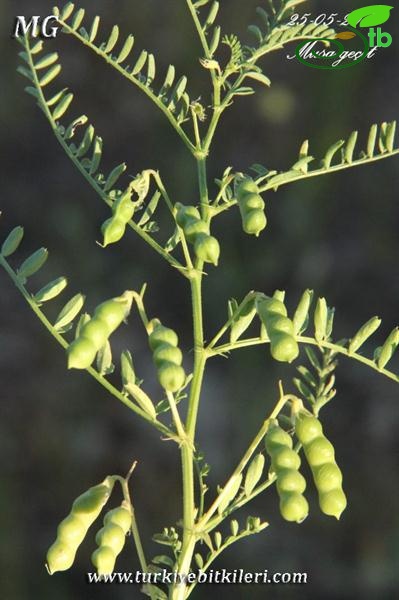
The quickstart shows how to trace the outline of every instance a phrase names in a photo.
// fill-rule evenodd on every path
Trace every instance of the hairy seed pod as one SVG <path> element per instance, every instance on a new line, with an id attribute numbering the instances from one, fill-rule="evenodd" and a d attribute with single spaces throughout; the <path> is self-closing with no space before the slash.
<path id="1" fill-rule="evenodd" d="M 246 208 L 248 211 L 257 210 L 263 210 L 265 207 L 265 203 L 262 197 L 258 194 L 254 193 L 250 193 L 250 194 L 245 195 L 245 204 Z"/>
<path id="2" fill-rule="evenodd" d="M 338 466 L 334 463 L 325 463 L 314 469 L 314 477 L 315 483 L 317 488 L 320 493 L 325 493 L 341 487 L 343 478 L 342 473 Z"/>
<path id="3" fill-rule="evenodd" d="M 277 449 L 282 446 L 292 449 L 293 443 L 291 436 L 279 426 L 271 426 L 268 431 L 265 440 L 265 445 L 267 450 L 270 455 Z"/>
<path id="4" fill-rule="evenodd" d="M 130 511 L 122 506 L 109 510 L 105 515 L 104 520 L 104 524 L 112 523 L 118 525 L 127 533 L 131 526 L 132 520 L 132 516 Z"/>
<path id="5" fill-rule="evenodd" d="M 187 239 L 190 243 L 194 243 L 196 238 L 200 234 L 205 234 L 209 235 L 209 226 L 205 221 L 201 220 L 189 219 L 186 223 L 184 227 L 184 232 Z"/>
<path id="6" fill-rule="evenodd" d="M 183 357 L 181 351 L 178 347 L 172 346 L 169 344 L 160 344 L 154 352 L 153 357 L 155 363 L 158 367 L 164 362 L 169 362 L 179 366 L 182 364 Z"/>
<path id="7" fill-rule="evenodd" d="M 68 358 L 68 369 L 88 369 L 94 360 L 97 352 L 96 348 L 90 340 L 86 338 L 78 338 L 70 344 L 67 350 Z"/>
<path id="8" fill-rule="evenodd" d="M 104 482 L 92 487 L 75 499 L 72 505 L 71 513 L 78 516 L 87 524 L 91 524 L 97 518 L 108 499 L 112 490 L 114 483 L 111 478 L 107 478 Z"/>
<path id="9" fill-rule="evenodd" d="M 192 206 L 185 206 L 179 203 L 174 206 L 177 210 L 176 215 L 176 221 L 179 226 L 184 229 L 187 223 L 192 220 L 200 220 L 201 216 L 199 211 L 196 207 Z"/>
<path id="10" fill-rule="evenodd" d="M 305 497 L 300 493 L 293 492 L 295 493 L 285 493 L 281 495 L 280 502 L 280 512 L 284 519 L 290 522 L 300 523 L 308 516 L 309 510 L 309 506 L 307 501 Z"/>
<path id="11" fill-rule="evenodd" d="M 315 417 L 311 415 L 304 415 L 300 414 L 297 418 L 295 422 L 295 432 L 298 439 L 303 445 L 307 445 L 316 438 L 323 434 L 323 430 L 322 425 L 320 421 Z"/>
<path id="12" fill-rule="evenodd" d="M 159 346 L 163 344 L 167 344 L 172 346 L 177 347 L 178 343 L 178 336 L 173 330 L 162 325 L 157 325 L 149 336 L 149 344 L 152 351 L 155 351 Z"/>
<path id="13" fill-rule="evenodd" d="M 49 549 L 46 556 L 48 570 L 51 576 L 56 572 L 68 570 L 72 565 L 74 561 L 75 556 L 75 552 L 73 548 L 68 544 L 57 539 L 52 545 Z"/>
<path id="14" fill-rule="evenodd" d="M 236 192 L 237 198 L 240 202 L 247 194 L 258 194 L 259 189 L 256 183 L 250 178 L 245 178 L 238 184 Z"/>
<path id="15" fill-rule="evenodd" d="M 129 193 L 122 196 L 113 204 L 112 208 L 114 216 L 122 221 L 126 224 L 131 220 L 134 215 L 135 210 L 135 206 L 130 197 L 130 193 Z"/>
<path id="16" fill-rule="evenodd" d="M 77 515 L 73 514 L 69 514 L 58 526 L 57 531 L 57 538 L 63 542 L 76 547 L 82 542 L 87 532 L 87 528 L 83 520 Z"/>
<path id="17" fill-rule="evenodd" d="M 314 439 L 314 440 L 304 447 L 306 457 L 309 464 L 311 468 L 317 467 L 323 464 L 333 462 L 335 457 L 334 446 L 323 436 L 318 437 Z"/>
<path id="18" fill-rule="evenodd" d="M 184 369 L 180 366 L 171 363 L 163 362 L 158 370 L 158 378 L 161 385 L 166 391 L 172 392 L 176 392 L 183 387 L 185 380 L 185 373 Z"/>
<path id="19" fill-rule="evenodd" d="M 272 456 L 272 466 L 275 471 L 286 469 L 298 470 L 301 462 L 299 455 L 293 450 L 289 448 L 285 447 L 280 448 L 276 449 Z"/>
<path id="20" fill-rule="evenodd" d="M 299 347 L 294 335 L 294 327 L 292 322 L 287 316 L 287 311 L 285 306 L 282 301 L 276 298 L 263 298 L 257 302 L 257 310 L 260 318 L 266 329 L 270 342 L 270 351 L 273 358 L 278 361 L 291 363 L 299 354 Z"/>
<path id="21" fill-rule="evenodd" d="M 214 237 L 206 234 L 198 234 L 195 239 L 194 248 L 195 252 L 198 259 L 204 262 L 213 264 L 213 265 L 217 266 L 219 260 L 220 252 L 220 248 L 218 240 Z"/>
<path id="22" fill-rule="evenodd" d="M 109 336 L 108 327 L 103 321 L 96 317 L 97 318 L 90 319 L 82 328 L 79 333 L 79 338 L 85 338 L 91 341 L 91 342 L 95 347 L 98 351 L 103 347 L 107 340 Z"/>
<path id="23" fill-rule="evenodd" d="M 336 488 L 326 493 L 322 493 L 319 497 L 319 501 L 320 507 L 323 513 L 329 516 L 332 516 L 339 520 L 342 513 L 345 509 L 347 505 L 347 500 L 345 494 L 341 488 Z"/>
<path id="24" fill-rule="evenodd" d="M 125 533 L 119 525 L 112 523 L 107 523 L 103 528 L 99 530 L 96 536 L 95 540 L 98 546 L 109 546 L 117 556 L 120 553 L 124 545 L 125 541 Z"/>
<path id="25" fill-rule="evenodd" d="M 279 474 L 277 481 L 277 488 L 280 495 L 284 493 L 291 492 L 295 492 L 301 494 L 305 491 L 306 487 L 306 481 L 302 474 L 298 470 L 292 469 L 282 469 Z"/>
<path id="26" fill-rule="evenodd" d="M 107 546 L 101 546 L 94 551 L 91 557 L 91 560 L 94 566 L 96 567 L 98 575 L 108 575 L 112 573 L 114 569 L 115 565 L 116 557 L 112 549 Z"/>
<path id="27" fill-rule="evenodd" d="M 115 298 L 104 302 L 95 309 L 94 318 L 99 320 L 106 325 L 109 335 L 115 331 L 121 324 L 127 315 L 129 307 L 129 303 L 127 299 L 123 297 Z"/>
<path id="28" fill-rule="evenodd" d="M 101 227 L 101 230 L 103 234 L 103 246 L 105 247 L 109 245 L 117 242 L 121 240 L 125 232 L 126 226 L 126 222 L 114 216 L 106 220 Z"/>
<path id="29" fill-rule="evenodd" d="M 258 237 L 262 231 L 266 228 L 267 224 L 267 219 L 265 213 L 260 209 L 254 209 L 246 212 L 243 218 L 243 226 L 244 232 L 250 235 L 254 235 Z"/>

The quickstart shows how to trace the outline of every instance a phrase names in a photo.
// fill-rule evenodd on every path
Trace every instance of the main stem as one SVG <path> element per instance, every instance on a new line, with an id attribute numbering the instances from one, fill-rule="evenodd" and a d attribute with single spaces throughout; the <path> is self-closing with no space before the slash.
<path id="1" fill-rule="evenodd" d="M 178 573 L 184 576 L 189 573 L 196 542 L 194 527 L 196 514 L 195 503 L 194 472 L 194 453 L 197 416 L 206 360 L 204 346 L 202 298 L 202 274 L 203 262 L 197 262 L 195 271 L 190 279 L 192 303 L 194 351 L 194 363 L 193 378 L 191 386 L 186 423 L 187 442 L 182 445 L 181 451 L 183 486 L 183 538 L 182 547 L 178 564 Z M 206 164 L 204 159 L 198 159 L 197 164 L 201 206 L 204 217 L 208 203 Z M 187 584 L 184 582 L 171 586 L 170 595 L 170 600 L 183 600 L 186 596 Z"/>

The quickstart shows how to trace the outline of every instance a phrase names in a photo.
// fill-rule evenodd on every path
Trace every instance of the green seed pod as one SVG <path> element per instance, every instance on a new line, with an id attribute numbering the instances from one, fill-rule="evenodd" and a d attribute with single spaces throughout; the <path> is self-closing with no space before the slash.
<path id="1" fill-rule="evenodd" d="M 57 539 L 68 545 L 72 547 L 78 547 L 83 540 L 87 532 L 87 527 L 83 520 L 78 516 L 74 514 L 70 514 L 58 525 L 57 532 Z"/>
<path id="2" fill-rule="evenodd" d="M 67 350 L 68 360 L 68 369 L 88 369 L 94 360 L 97 352 L 96 348 L 90 340 L 85 338 L 78 338 L 71 343 Z"/>
<path id="3" fill-rule="evenodd" d="M 162 325 L 157 325 L 149 336 L 149 344 L 152 351 L 154 351 L 162 344 L 168 344 L 171 346 L 177 347 L 178 343 L 178 336 L 173 330 Z"/>
<path id="4" fill-rule="evenodd" d="M 296 435 L 301 444 L 306 445 L 318 437 L 322 435 L 323 431 L 322 425 L 320 421 L 315 417 L 301 414 L 297 417 L 295 423 L 295 429 Z"/>
<path id="5" fill-rule="evenodd" d="M 120 553 L 125 543 L 125 533 L 119 525 L 112 523 L 107 523 L 103 528 L 99 530 L 96 536 L 95 540 L 98 546 L 106 546 L 110 547 L 116 556 Z"/>
<path id="6" fill-rule="evenodd" d="M 294 333 L 294 329 L 292 321 L 288 317 L 284 317 L 277 314 L 269 319 L 269 326 L 273 331 L 281 333 L 286 333 L 293 337 Z"/>
<path id="7" fill-rule="evenodd" d="M 184 228 L 184 232 L 187 239 L 190 243 L 194 243 L 196 238 L 200 234 L 205 234 L 209 235 L 209 225 L 205 221 L 201 220 L 191 219 L 187 219 Z"/>
<path id="8" fill-rule="evenodd" d="M 112 207 L 113 213 L 116 218 L 119 219 L 126 224 L 131 220 L 134 215 L 135 209 L 135 205 L 131 200 L 130 193 L 124 195 L 115 202 Z"/>
<path id="9" fill-rule="evenodd" d="M 258 209 L 247 211 L 243 217 L 243 226 L 244 232 L 250 235 L 254 235 L 258 237 L 263 229 L 264 230 L 267 224 L 267 219 L 265 214 L 262 210 Z"/>
<path id="10" fill-rule="evenodd" d="M 109 336 L 108 329 L 107 325 L 101 320 L 97 317 L 90 320 L 84 325 L 79 333 L 79 338 L 85 338 L 91 341 L 91 342 L 98 351 L 103 347 L 107 340 Z"/>
<path id="11" fill-rule="evenodd" d="M 342 473 L 338 466 L 334 463 L 325 463 L 314 469 L 313 473 L 314 477 L 315 484 L 319 493 L 326 493 L 331 491 L 335 489 L 339 489 L 342 485 Z"/>
<path id="12" fill-rule="evenodd" d="M 105 301 L 97 307 L 94 313 L 94 318 L 100 320 L 108 327 L 108 336 L 118 328 L 126 317 L 130 307 L 127 298 L 121 297 Z"/>
<path id="13" fill-rule="evenodd" d="M 107 525 L 110 523 L 118 525 L 126 533 L 130 529 L 132 521 L 132 516 L 129 510 L 121 506 L 107 512 L 104 518 L 104 524 Z"/>
<path id="14" fill-rule="evenodd" d="M 298 470 L 292 469 L 283 469 L 278 473 L 277 484 L 277 488 L 280 496 L 285 493 L 290 493 L 295 492 L 301 494 L 305 491 L 306 487 L 306 481 L 302 474 Z"/>
<path id="15" fill-rule="evenodd" d="M 68 570 L 72 565 L 74 561 L 75 555 L 75 550 L 68 544 L 57 539 L 48 550 L 46 558 L 47 560 L 47 567 L 50 575 L 54 574 L 55 572 Z"/>
<path id="16" fill-rule="evenodd" d="M 316 438 L 308 445 L 304 446 L 305 454 L 308 462 L 311 468 L 317 467 L 325 463 L 329 463 L 334 462 L 335 454 L 334 448 L 332 444 L 324 437 L 320 436 L 321 437 Z"/>
<path id="17" fill-rule="evenodd" d="M 73 501 L 71 513 L 74 515 L 78 515 L 86 524 L 88 527 L 97 518 L 108 499 L 113 488 L 114 482 L 111 478 L 107 478 L 104 482 L 90 488 Z"/>
<path id="18" fill-rule="evenodd" d="M 3 243 L 1 249 L 1 254 L 3 257 L 7 257 L 13 254 L 18 248 L 23 238 L 24 230 L 22 226 L 17 226 L 12 230 Z"/>
<path id="19" fill-rule="evenodd" d="M 254 193 L 250 193 L 244 196 L 243 202 L 247 211 L 258 210 L 263 210 L 265 207 L 265 203 L 263 199 L 259 194 Z"/>
<path id="20" fill-rule="evenodd" d="M 192 206 L 185 206 L 179 203 L 174 206 L 177 210 L 176 217 L 176 221 L 179 226 L 184 229 L 186 224 L 189 219 L 200 220 L 201 216 L 199 211 L 196 207 Z"/>
<path id="21" fill-rule="evenodd" d="M 270 316 L 274 316 L 272 312 L 285 317 L 287 316 L 287 310 L 284 304 L 279 300 L 275 298 L 263 298 L 257 302 L 257 308 L 259 316 L 264 323 Z"/>
<path id="22" fill-rule="evenodd" d="M 266 435 L 265 441 L 265 445 L 269 455 L 276 451 L 280 447 L 287 447 L 291 450 L 293 446 L 293 442 L 291 436 L 279 426 L 272 426 L 268 431 Z"/>
<path id="23" fill-rule="evenodd" d="M 103 234 L 103 248 L 111 244 L 119 241 L 123 236 L 125 232 L 126 226 L 126 222 L 114 216 L 105 221 L 102 226 L 101 230 Z"/>
<path id="24" fill-rule="evenodd" d="M 197 258 L 203 262 L 210 263 L 217 266 L 219 260 L 220 252 L 220 248 L 218 240 L 214 237 L 206 234 L 199 234 L 196 238 L 194 248 Z"/>
<path id="25" fill-rule="evenodd" d="M 299 455 L 293 450 L 286 447 L 282 447 L 277 449 L 272 455 L 272 466 L 275 471 L 286 469 L 298 470 L 301 462 Z"/>
<path id="26" fill-rule="evenodd" d="M 288 493 L 286 494 L 282 494 L 280 501 L 280 512 L 284 519 L 288 521 L 293 522 L 301 523 L 307 516 L 309 511 L 309 507 L 305 497 L 298 493 Z"/>
<path id="27" fill-rule="evenodd" d="M 155 363 L 159 368 L 163 362 L 168 362 L 180 366 L 182 363 L 183 358 L 181 350 L 178 347 L 172 346 L 169 344 L 163 344 L 158 346 L 154 352 L 153 357 Z"/>
<path id="28" fill-rule="evenodd" d="M 299 348 L 298 344 L 294 338 L 288 334 L 281 333 L 275 336 L 272 342 L 271 339 L 271 353 L 274 359 L 280 362 L 286 362 L 290 363 L 298 357 L 299 353 Z"/>
<path id="29" fill-rule="evenodd" d="M 114 569 L 115 565 L 116 557 L 112 549 L 107 546 L 102 546 L 94 551 L 91 557 L 92 564 L 96 567 L 98 575 L 108 575 L 112 573 Z"/>
<path id="30" fill-rule="evenodd" d="M 259 189 L 256 183 L 250 178 L 245 178 L 237 185 L 236 193 L 238 201 L 240 201 L 248 194 L 258 194 Z"/>
<path id="31" fill-rule="evenodd" d="M 186 378 L 184 369 L 180 366 L 170 363 L 164 362 L 160 367 L 158 371 L 158 378 L 161 385 L 166 391 L 172 392 L 176 392 L 183 387 Z"/>
<path id="32" fill-rule="evenodd" d="M 347 500 L 345 494 L 341 488 L 337 488 L 326 493 L 322 493 L 319 497 L 319 501 L 320 507 L 323 513 L 330 516 L 334 516 L 338 521 L 342 513 L 345 509 L 347 505 Z"/>

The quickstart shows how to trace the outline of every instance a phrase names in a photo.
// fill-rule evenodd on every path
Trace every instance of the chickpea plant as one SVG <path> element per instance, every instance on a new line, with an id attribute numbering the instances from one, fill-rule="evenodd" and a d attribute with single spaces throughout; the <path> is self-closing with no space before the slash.
<path id="1" fill-rule="evenodd" d="M 9 261 L 22 242 L 23 227 L 15 227 L 2 244 L 0 262 L 38 318 L 66 352 L 68 369 L 84 369 L 116 399 L 157 430 L 182 454 L 182 518 L 179 526 L 166 528 L 152 538 L 170 551 L 148 559 L 141 540 L 128 484 L 132 469 L 126 477 L 110 475 L 75 500 L 67 517 L 58 526 L 56 539 L 47 552 L 47 567 L 50 574 L 71 568 L 79 546 L 118 485 L 122 489 L 123 503 L 106 511 L 102 528 L 93 537 L 92 562 L 101 576 L 111 573 L 130 530 L 142 571 L 153 574 L 165 567 L 181 576 L 169 587 L 147 583 L 141 591 L 154 599 L 183 600 L 191 595 L 197 580 L 184 577 L 199 568 L 204 572 L 228 546 L 269 526 L 255 516 L 240 524 L 233 516 L 236 511 L 276 484 L 282 518 L 299 524 L 308 516 L 309 508 L 305 495 L 307 483 L 301 471 L 301 460 L 306 460 L 311 469 L 322 513 L 339 519 L 347 504 L 333 446 L 323 432 L 319 411 L 334 398 L 336 359 L 339 354 L 360 362 L 398 383 L 399 376 L 386 367 L 399 344 L 399 330 L 396 326 L 369 358 L 359 350 L 382 323 L 374 316 L 348 340 L 333 341 L 334 310 L 320 297 L 312 310 L 313 291 L 305 290 L 292 317 L 288 315 L 283 291 L 250 291 L 241 302 L 229 301 L 227 321 L 214 336 L 203 335 L 202 280 L 207 270 L 217 267 L 222 248 L 212 233 L 212 222 L 228 210 L 236 210 L 246 234 L 259 236 L 267 226 L 264 199 L 273 191 L 299 180 L 365 164 L 398 154 L 399 149 L 394 147 L 395 122 L 371 126 L 364 151 L 355 154 L 358 132 L 331 145 L 320 162 L 310 155 L 307 140 L 300 146 L 299 155 L 286 171 L 280 172 L 256 164 L 246 173 L 227 168 L 211 192 L 207 174 L 207 163 L 218 122 L 237 97 L 255 93 L 254 85 L 271 85 L 260 64 L 262 58 L 292 42 L 315 37 L 333 39 L 337 33 L 324 25 L 288 26 L 290 12 L 304 0 L 270 0 L 267 10 L 258 8 L 259 23 L 248 27 L 255 41 L 245 46 L 236 35 L 224 35 L 217 23 L 219 2 L 211 0 L 185 0 L 202 47 L 200 63 L 209 73 L 212 90 L 211 111 L 189 96 L 187 76 L 178 77 L 172 65 L 158 84 L 154 54 L 135 51 L 133 35 L 123 38 L 116 24 L 108 35 L 100 30 L 100 17 L 90 18 L 72 3 L 53 9 L 65 33 L 70 35 L 144 93 L 164 115 L 198 166 L 198 195 L 191 206 L 172 201 L 157 170 L 148 169 L 121 184 L 127 165 L 119 164 L 108 174 L 101 171 L 103 141 L 85 115 L 69 117 L 74 94 L 57 83 L 62 69 L 56 51 L 46 52 L 44 41 L 26 36 L 21 40 L 19 73 L 29 81 L 26 91 L 34 98 L 68 157 L 111 211 L 102 228 L 103 247 L 116 243 L 131 230 L 188 282 L 192 300 L 194 364 L 180 350 L 178 333 L 162 322 L 162 315 L 148 316 L 145 304 L 145 289 L 124 291 L 100 304 L 91 316 L 81 312 L 86 298 L 80 293 L 70 299 L 52 323 L 45 314 L 46 303 L 58 297 L 67 287 L 67 279 L 60 277 L 35 293 L 27 287 L 30 278 L 44 265 L 49 253 L 41 247 L 14 270 Z M 215 490 L 209 490 L 205 482 L 209 469 L 196 442 L 196 427 L 205 367 L 212 358 L 257 345 L 269 345 L 272 359 L 290 364 L 297 360 L 302 345 L 309 365 L 298 365 L 292 392 L 285 391 L 279 381 L 277 404 L 268 416 L 261 415 L 261 427 L 229 478 Z M 149 397 L 135 371 L 131 352 L 126 348 L 119 357 L 120 385 L 114 370 L 110 337 L 126 323 L 132 310 L 138 312 L 153 356 L 154 372 L 165 395 L 158 402 Z M 166 243 L 160 239 L 153 216 L 162 200 L 169 211 L 171 228 Z M 229 49 L 227 62 L 220 58 L 220 45 Z M 250 326 L 258 328 L 255 336 L 245 335 Z"/>

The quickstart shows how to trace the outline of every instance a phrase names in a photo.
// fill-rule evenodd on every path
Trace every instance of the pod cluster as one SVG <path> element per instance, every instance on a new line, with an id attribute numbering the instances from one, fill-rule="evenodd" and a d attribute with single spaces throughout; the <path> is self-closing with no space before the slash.
<path id="1" fill-rule="evenodd" d="M 103 246 L 105 247 L 110 244 L 118 242 L 124 235 L 127 223 L 132 219 L 135 210 L 135 206 L 131 199 L 131 194 L 127 192 L 114 202 L 113 207 L 112 205 L 113 216 L 104 222 L 101 228 L 103 235 Z"/>
<path id="2" fill-rule="evenodd" d="M 270 342 L 270 349 L 272 357 L 276 360 L 282 362 L 291 362 L 298 357 L 299 349 L 295 336 L 293 323 L 287 316 L 287 310 L 283 302 L 275 298 L 263 298 L 257 302 L 257 308 L 259 316 L 266 329 Z"/>
<path id="3" fill-rule="evenodd" d="M 185 371 L 181 365 L 183 358 L 182 353 L 178 346 L 178 337 L 175 331 L 162 325 L 157 319 L 152 323 L 153 329 L 149 336 L 149 344 L 153 354 L 153 359 L 158 371 L 158 379 L 161 385 L 166 391 L 175 392 L 179 390 L 184 384 L 186 377 Z"/>
<path id="4" fill-rule="evenodd" d="M 57 538 L 47 552 L 47 567 L 50 574 L 69 569 L 73 564 L 77 549 L 83 540 L 89 528 L 98 516 L 110 496 L 114 482 L 112 478 L 106 478 L 103 483 L 97 485 L 92 487 L 77 498 L 73 502 L 71 510 L 67 517 L 60 523 L 57 529 Z"/>
<path id="5" fill-rule="evenodd" d="M 319 504 L 321 511 L 325 514 L 339 519 L 347 504 L 346 496 L 342 488 L 342 473 L 335 461 L 335 456 L 334 447 L 324 434 L 321 422 L 315 417 L 311 415 L 299 414 L 296 419 L 295 426 L 296 436 L 303 446 L 306 458 L 312 471 L 313 477 L 319 496 Z"/>
<path id="6" fill-rule="evenodd" d="M 95 309 L 94 316 L 86 323 L 82 327 L 77 338 L 72 342 L 67 351 L 68 357 L 68 368 L 85 369 L 89 367 L 94 360 L 97 353 L 104 345 L 110 336 L 120 325 L 126 317 L 130 309 L 131 303 L 131 299 L 127 293 L 119 297 L 105 301 Z"/>
<path id="7" fill-rule="evenodd" d="M 306 499 L 303 494 L 306 488 L 306 481 L 299 471 L 300 463 L 300 458 L 296 452 L 292 449 L 293 444 L 291 436 L 279 426 L 277 425 L 271 427 L 266 435 L 265 441 L 266 449 L 271 458 L 272 469 L 275 473 L 277 490 L 280 498 L 280 512 L 283 518 L 288 521 L 300 523 L 307 517 L 309 511 L 309 507 Z"/>
<path id="8" fill-rule="evenodd" d="M 130 528 L 132 519 L 131 512 L 123 506 L 108 511 L 104 518 L 103 526 L 96 535 L 96 542 L 98 547 L 93 553 L 91 557 L 91 561 L 96 568 L 98 575 L 105 575 L 113 573 L 117 556 L 121 553 L 125 543 L 126 535 Z"/>
<path id="9" fill-rule="evenodd" d="M 214 237 L 210 235 L 210 230 L 209 226 L 201 217 L 199 210 L 193 206 L 185 206 L 179 203 L 176 206 L 176 223 L 183 229 L 185 236 L 189 243 L 193 244 L 195 253 L 198 259 L 204 262 L 217 266 L 220 254 L 220 248 L 218 240 Z"/>
<path id="10" fill-rule="evenodd" d="M 244 232 L 250 235 L 254 235 L 258 237 L 267 224 L 267 220 L 264 209 L 265 209 L 265 202 L 259 193 L 259 189 L 256 183 L 251 179 L 247 178 L 240 182 L 236 189 L 236 196 L 241 215 L 243 228 Z"/>

